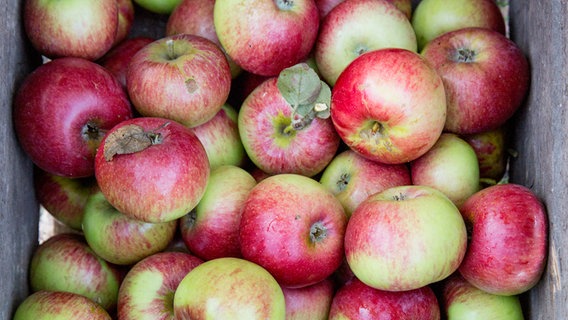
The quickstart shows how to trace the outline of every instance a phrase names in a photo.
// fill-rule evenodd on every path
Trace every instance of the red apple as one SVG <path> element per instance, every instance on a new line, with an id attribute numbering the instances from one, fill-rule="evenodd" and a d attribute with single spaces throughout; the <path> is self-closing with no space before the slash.
<path id="1" fill-rule="evenodd" d="M 140 117 L 122 122 L 111 129 L 100 144 L 95 160 L 95 176 L 100 189 L 110 204 L 122 213 L 135 219 L 155 223 L 175 220 L 186 214 L 197 205 L 204 193 L 209 175 L 209 164 L 205 149 L 192 130 L 172 120 L 162 118 Z"/>
<path id="2" fill-rule="evenodd" d="M 108 70 L 93 62 L 81 58 L 65 57 L 50 61 L 40 66 L 27 76 L 19 88 L 14 99 L 13 112 L 14 129 L 19 140 L 20 145 L 38 167 L 52 174 L 68 177 L 83 177 L 92 176 L 94 172 L 94 156 L 102 138 L 113 126 L 132 117 L 132 110 L 126 94 L 118 81 Z"/>
<path id="3" fill-rule="evenodd" d="M 159 39 L 143 47 L 131 58 L 126 78 L 128 92 L 133 105 L 140 114 L 144 116 L 168 118 L 191 127 L 204 123 L 212 118 L 221 108 L 228 98 L 231 84 L 231 76 L 228 63 L 222 51 L 212 42 L 200 36 L 185 34 L 178 34 Z"/>
<path id="4" fill-rule="evenodd" d="M 470 230 L 470 239 L 467 251 L 459 271 L 466 280 L 476 287 L 489 293 L 500 295 L 516 295 L 527 291 L 536 285 L 544 271 L 548 247 L 547 239 L 548 235 L 548 228 L 546 212 L 542 203 L 536 195 L 528 188 L 518 184 L 509 183 L 490 186 L 479 191 L 470 197 L 461 208 L 462 214 Z"/>
<path id="5" fill-rule="evenodd" d="M 258 183 L 250 192 L 243 207 L 239 234 L 242 256 L 246 259 L 256 263 L 268 270 L 283 287 L 303 287 L 319 282 L 331 275 L 340 265 L 343 258 L 343 237 L 347 218 L 340 203 L 334 195 L 313 179 L 295 174 L 279 174 L 267 178 Z"/>
<path id="6" fill-rule="evenodd" d="M 330 308 L 335 291 L 334 284 L 329 278 L 325 279 L 312 285 L 300 288 L 295 288 L 281 287 L 284 295 L 286 308 L 286 320 L 327 320 L 328 318 Z"/>
<path id="7" fill-rule="evenodd" d="M 507 167 L 508 149 L 509 142 L 508 139 L 508 129 L 505 125 L 492 130 L 489 130 L 474 134 L 465 135 L 461 137 L 470 144 L 475 151 L 478 161 L 480 174 L 480 178 L 484 180 L 489 179 L 498 182 L 504 175 Z"/>
<path id="8" fill-rule="evenodd" d="M 118 24 L 113 46 L 115 46 L 119 44 L 128 37 L 132 28 L 134 23 L 135 13 L 134 5 L 132 0 L 116 0 L 118 7 Z"/>
<path id="9" fill-rule="evenodd" d="M 445 125 L 445 131 L 461 134 L 477 133 L 498 128 L 506 122 L 521 105 L 529 89 L 530 75 L 529 63 L 520 48 L 512 41 L 499 32 L 484 28 L 465 28 L 443 34 L 430 42 L 422 51 L 422 55 L 443 79 L 447 100 L 447 117 Z"/>
<path id="10" fill-rule="evenodd" d="M 12 320 L 27 320 L 31 319 L 40 320 L 57 320 L 78 319 L 109 320 L 113 319 L 102 306 L 82 295 L 68 292 L 42 290 L 31 294 L 22 302 L 18 306 L 13 316 Z"/>
<path id="11" fill-rule="evenodd" d="M 67 57 L 77 57 L 89 60 L 96 60 L 106 53 L 113 45 L 117 31 L 119 14 L 117 0 L 68 0 L 56 1 L 26 0 L 23 4 L 23 14 L 22 18 L 25 32 L 34 48 L 43 55 L 50 58 Z"/>
<path id="12" fill-rule="evenodd" d="M 366 158 L 383 163 L 396 164 L 412 161 L 427 152 L 435 143 L 442 132 L 446 118 L 446 100 L 444 86 L 440 77 L 421 56 L 414 52 L 402 49 L 393 48 L 372 51 L 359 56 L 341 74 L 332 90 L 331 117 L 338 134 L 349 147 Z"/>

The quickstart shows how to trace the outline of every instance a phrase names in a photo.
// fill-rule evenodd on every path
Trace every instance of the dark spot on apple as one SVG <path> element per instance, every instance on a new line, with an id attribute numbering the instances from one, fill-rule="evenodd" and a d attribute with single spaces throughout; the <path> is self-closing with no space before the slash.
<path id="1" fill-rule="evenodd" d="M 300 215 L 296 215 L 295 218 L 295 220 L 297 220 L 301 219 L 301 216 Z"/>
<path id="2" fill-rule="evenodd" d="M 198 86 L 196 80 L 192 78 L 190 78 L 185 81 L 186 90 L 191 94 L 197 91 L 198 90 Z"/>

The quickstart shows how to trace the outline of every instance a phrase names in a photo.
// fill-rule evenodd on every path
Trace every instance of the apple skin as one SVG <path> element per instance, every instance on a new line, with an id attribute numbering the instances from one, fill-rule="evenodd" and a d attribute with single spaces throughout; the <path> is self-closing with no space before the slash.
<path id="1" fill-rule="evenodd" d="M 437 298 L 433 290 L 428 286 L 406 291 L 385 291 L 376 289 L 366 285 L 358 279 L 356 277 L 338 289 L 333 299 L 330 310 L 329 320 L 348 319 L 381 319 L 388 320 L 407 319 L 438 320 L 441 318 L 440 309 Z"/>
<path id="2" fill-rule="evenodd" d="M 38 67 L 24 79 L 14 98 L 13 113 L 14 129 L 21 147 L 38 167 L 52 174 L 73 178 L 93 176 L 94 171 L 94 156 L 104 134 L 116 124 L 133 116 L 131 105 L 125 92 L 118 81 L 108 70 L 93 62 L 81 58 L 66 57 L 53 60 Z"/>
<path id="3" fill-rule="evenodd" d="M 504 125 L 492 130 L 489 130 L 474 134 L 464 135 L 461 137 L 470 144 L 474 150 L 477 156 L 480 174 L 480 179 L 490 179 L 496 182 L 503 178 L 506 170 L 508 153 L 507 151 L 509 143 L 509 130 L 507 125 Z"/>
<path id="4" fill-rule="evenodd" d="M 538 282 L 544 271 L 547 258 L 548 230 L 548 224 L 546 212 L 543 204 L 540 200 L 531 190 L 524 186 L 512 183 L 499 184 L 482 189 L 470 197 L 462 206 L 460 210 L 470 230 L 470 239 L 467 251 L 459 270 L 460 274 L 470 283 L 476 287 L 489 293 L 500 295 L 515 295 L 528 291 Z"/>
<path id="5" fill-rule="evenodd" d="M 300 174 L 311 177 L 322 171 L 331 160 L 337 151 L 340 143 L 340 139 L 336 132 L 330 119 L 315 118 L 310 124 L 300 130 L 291 130 L 287 133 L 285 128 L 291 125 L 292 108 L 284 98 L 277 87 L 277 77 L 273 77 L 266 80 L 252 91 L 240 107 L 238 117 L 238 128 L 242 143 L 248 156 L 253 163 L 263 171 L 269 174 L 290 173 Z"/>
<path id="6" fill-rule="evenodd" d="M 327 320 L 335 291 L 334 284 L 329 278 L 325 279 L 312 285 L 300 288 L 293 288 L 281 287 L 285 298 L 286 312 L 286 320 Z"/>
<path id="7" fill-rule="evenodd" d="M 206 152 L 203 146 L 192 130 L 179 123 L 169 119 L 146 117 L 139 117 L 122 122 L 111 129 L 100 144 L 95 160 L 95 177 L 100 189 L 109 203 L 122 213 L 130 217 L 147 222 L 157 223 L 175 220 L 186 214 L 195 207 L 205 192 L 210 170 Z M 112 143 L 108 143 L 108 137 L 121 128 L 130 128 L 136 126 L 148 133 L 157 136 L 160 141 L 138 152 L 122 154 L 116 154 L 110 161 L 105 158 L 105 149 L 117 146 Z"/>
<path id="8" fill-rule="evenodd" d="M 134 23 L 135 13 L 134 5 L 132 0 L 116 0 L 118 8 L 118 22 L 117 29 L 113 45 L 113 47 L 119 44 L 126 39 L 129 35 Z"/>
<path id="9" fill-rule="evenodd" d="M 167 15 L 171 14 L 174 9 L 180 4 L 182 0 L 132 0 L 142 8 L 150 12 L 162 15 Z"/>
<path id="10" fill-rule="evenodd" d="M 118 298 L 117 314 L 119 319 L 124 320 L 163 320 L 174 319 L 173 300 L 175 292 L 179 284 L 188 273 L 203 262 L 202 260 L 189 253 L 177 252 L 164 252 L 157 253 L 145 258 L 133 266 L 126 275 L 119 289 Z"/>
<path id="11" fill-rule="evenodd" d="M 421 0 L 417 5 L 414 10 L 411 20 L 417 38 L 419 50 L 435 38 L 445 33 L 468 27 L 480 27 L 490 29 L 505 35 L 506 31 L 506 24 L 502 13 L 499 7 L 494 0 L 455 0 L 450 2 L 442 0 Z"/>
<path id="12" fill-rule="evenodd" d="M 206 261 L 190 271 L 179 284 L 174 296 L 174 313 L 176 319 L 232 319 L 239 320 L 262 319 L 285 320 L 285 300 L 282 290 L 277 282 L 269 272 L 255 263 L 240 258 L 226 257 Z"/>
<path id="13" fill-rule="evenodd" d="M 204 260 L 210 260 L 223 257 L 241 257 L 239 241 L 239 230 L 241 218 L 241 212 L 250 190 L 256 185 L 256 180 L 246 171 L 242 168 L 230 165 L 226 165 L 212 169 L 204 196 L 192 212 L 180 218 L 180 229 L 183 241 L 191 252 Z"/>
<path id="14" fill-rule="evenodd" d="M 388 48 L 368 52 L 358 57 L 342 72 L 332 90 L 331 107 L 331 118 L 338 133 L 347 146 L 364 157 L 381 163 L 394 164 L 406 163 L 415 159 L 427 152 L 435 143 L 441 134 L 446 120 L 446 98 L 443 84 L 440 77 L 418 53 L 399 48 Z"/>
<path id="15" fill-rule="evenodd" d="M 320 178 L 320 183 L 333 193 L 343 205 L 346 214 L 350 216 L 360 203 L 364 201 L 368 196 L 395 186 L 410 185 L 412 182 L 409 168 L 404 164 L 384 164 L 367 159 L 354 152 L 353 150 L 348 149 L 336 155 L 324 170 Z"/>
<path id="16" fill-rule="evenodd" d="M 131 265 L 149 256 L 165 249 L 172 240 L 177 228 L 177 220 L 160 223 L 149 223 L 131 218 L 123 214 L 110 205 L 100 190 L 99 190 L 90 195 L 85 206 L 85 211 L 82 224 L 83 233 L 90 248 L 102 258 L 111 263 L 119 265 Z"/>
<path id="17" fill-rule="evenodd" d="M 346 229 L 344 242 L 346 259 L 354 275 L 365 284 L 377 289 L 389 291 L 402 291 L 416 289 L 444 279 L 458 269 L 465 254 L 467 245 L 467 233 L 465 224 L 457 207 L 442 192 L 427 186 L 410 185 L 390 188 L 382 192 L 372 195 L 353 212 Z"/>
<path id="18" fill-rule="evenodd" d="M 27 320 L 31 319 L 40 320 L 58 320 L 79 319 L 108 320 L 112 319 L 108 312 L 101 306 L 83 295 L 67 292 L 42 290 L 31 294 L 21 303 L 16 310 L 12 320 Z"/>
<path id="19" fill-rule="evenodd" d="M 25 0 L 22 18 L 25 32 L 32 46 L 41 54 L 52 59 L 62 57 L 77 57 L 89 60 L 96 60 L 106 53 L 113 45 L 118 27 L 118 9 L 117 0 L 71 0 L 57 1 Z"/>
<path id="20" fill-rule="evenodd" d="M 469 283 L 458 273 L 453 274 L 441 283 L 442 288 L 441 301 L 446 316 L 448 320 L 459 319 L 482 319 L 523 320 L 524 318 L 521 304 L 518 296 L 505 296 L 492 294 L 479 289 Z"/>
<path id="21" fill-rule="evenodd" d="M 108 311 L 113 309 L 116 305 L 119 286 L 122 279 L 122 274 L 118 267 L 107 262 L 100 257 L 90 248 L 82 235 L 70 233 L 62 233 L 52 236 L 40 245 L 33 254 L 30 264 L 29 273 L 30 285 L 32 292 L 43 290 L 72 292 L 86 297 L 99 304 Z"/>
<path id="22" fill-rule="evenodd" d="M 284 1 L 280 0 L 249 0 L 245 1 L 237 0 L 216 0 L 214 7 L 214 24 L 218 39 L 228 55 L 243 69 L 249 72 L 265 76 L 276 76 L 282 70 L 305 60 L 311 51 L 318 33 L 320 23 L 318 8 L 313 0 Z"/>
<path id="23" fill-rule="evenodd" d="M 331 11 L 327 15 L 321 24 L 319 33 L 315 43 L 314 54 L 317 67 L 323 79 L 331 86 L 335 84 L 340 73 L 344 70 L 346 66 L 362 54 L 371 51 L 384 48 L 401 48 L 416 52 L 417 48 L 416 36 L 410 22 L 404 13 L 393 4 L 387 1 L 365 0 L 352 0 L 341 2 Z"/>
<path id="24" fill-rule="evenodd" d="M 447 98 L 447 117 L 444 129 L 448 132 L 459 134 L 470 134 L 495 129 L 503 125 L 512 116 L 522 103 L 529 89 L 530 77 L 530 67 L 524 54 L 516 44 L 499 32 L 484 28 L 465 28 L 443 34 L 430 42 L 424 48 L 421 53 L 431 66 L 436 70 L 443 80 Z"/>
<path id="25" fill-rule="evenodd" d="M 231 85 L 231 76 L 228 63 L 221 49 L 211 41 L 200 36 L 187 34 L 177 34 L 156 40 L 140 49 L 130 60 L 126 78 L 128 92 L 132 103 L 136 109 L 141 115 L 149 117 L 161 117 L 171 119 L 191 127 L 204 123 L 212 118 L 221 108 L 228 98 Z"/>
<path id="26" fill-rule="evenodd" d="M 337 5 L 346 0 L 315 0 L 316 4 L 318 7 L 320 14 L 320 20 L 323 20 L 326 15 Z M 409 20 L 411 19 L 412 11 L 412 0 L 386 0 L 393 4 L 406 15 Z"/>
<path id="27" fill-rule="evenodd" d="M 343 257 L 343 239 L 347 218 L 340 203 L 333 194 L 315 180 L 296 174 L 278 174 L 264 179 L 250 191 L 242 211 L 239 235 L 242 257 L 256 263 L 267 269 L 282 286 L 296 288 L 314 284 L 330 276 L 341 264 Z"/>
<path id="28" fill-rule="evenodd" d="M 444 193 L 459 208 L 463 202 L 480 189 L 480 172 L 476 152 L 470 144 L 460 137 L 451 133 L 442 133 L 439 139 L 429 151 L 417 159 L 413 160 L 410 164 L 410 170 L 413 184 L 430 186 Z"/>

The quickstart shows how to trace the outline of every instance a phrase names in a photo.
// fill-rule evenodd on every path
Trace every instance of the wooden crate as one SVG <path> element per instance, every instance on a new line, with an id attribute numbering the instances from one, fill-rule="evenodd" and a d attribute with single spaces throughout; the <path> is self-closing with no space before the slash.
<path id="1" fill-rule="evenodd" d="M 564 0 L 511 0 L 510 15 L 511 37 L 522 49 L 528 57 L 532 67 L 532 82 L 525 106 L 518 112 L 513 120 L 515 130 L 513 147 L 518 151 L 518 157 L 511 162 L 511 181 L 529 186 L 544 202 L 549 214 L 550 237 L 549 258 L 546 271 L 540 283 L 528 293 L 522 296 L 526 319 L 568 319 L 568 280 L 562 274 L 568 267 L 568 218 L 563 210 L 568 196 L 568 82 L 568 2 Z M 3 297 L 0 303 L 0 319 L 10 319 L 16 307 L 28 294 L 27 274 L 30 257 L 37 244 L 38 234 L 38 205 L 33 193 L 32 164 L 20 148 L 14 135 L 11 119 L 11 105 L 14 92 L 24 77 L 41 62 L 30 48 L 24 35 L 20 19 L 23 4 L 22 0 L 0 0 L 0 103 L 0 254 L 0 291 Z M 134 33 L 160 35 L 165 26 L 165 19 L 155 16 L 147 16 L 137 21 Z"/>

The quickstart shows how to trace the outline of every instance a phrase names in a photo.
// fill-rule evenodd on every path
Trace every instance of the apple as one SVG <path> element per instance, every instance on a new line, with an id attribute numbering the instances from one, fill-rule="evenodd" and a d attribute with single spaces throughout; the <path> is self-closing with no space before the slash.
<path id="1" fill-rule="evenodd" d="M 355 278 L 338 289 L 333 299 L 330 310 L 329 317 L 330 320 L 346 319 L 383 319 L 388 320 L 407 319 L 438 320 L 441 318 L 438 300 L 433 290 L 428 286 L 405 291 L 386 291 L 373 288 L 365 284 L 358 279 Z"/>
<path id="2" fill-rule="evenodd" d="M 82 235 L 71 233 L 61 233 L 52 236 L 38 247 L 33 254 L 30 262 L 29 273 L 30 288 L 33 293 L 42 290 L 71 292 L 82 295 L 99 304 L 108 311 L 116 306 L 118 291 L 122 276 L 121 271 L 115 266 L 107 262 L 93 252 Z"/>
<path id="3" fill-rule="evenodd" d="M 233 79 L 231 89 L 228 100 L 228 103 L 234 106 L 237 106 L 240 110 L 240 107 L 248 95 L 258 86 L 266 80 L 271 77 L 267 76 L 263 76 L 251 73 L 243 70 L 237 77 Z"/>
<path id="4" fill-rule="evenodd" d="M 239 241 L 239 230 L 241 218 L 241 212 L 250 190 L 256 185 L 256 180 L 246 171 L 240 167 L 229 165 L 224 165 L 211 170 L 209 179 L 205 193 L 195 208 L 187 215 L 180 218 L 180 229 L 183 241 L 191 252 L 204 260 L 225 257 L 241 257 Z"/>
<path id="5" fill-rule="evenodd" d="M 502 13 L 499 7 L 494 0 L 455 0 L 450 2 L 442 0 L 420 0 L 415 8 L 411 20 L 417 38 L 419 51 L 428 43 L 435 38 L 445 33 L 468 27 L 480 27 L 490 29 L 505 35 L 506 31 L 506 24 Z"/>
<path id="6" fill-rule="evenodd" d="M 234 62 L 230 56 L 225 52 L 220 43 L 215 29 L 213 17 L 215 0 L 182 0 L 169 16 L 166 25 L 166 35 L 169 36 L 177 34 L 192 34 L 201 36 L 210 40 L 219 46 L 224 52 L 230 67 L 232 78 L 236 78 L 243 69 Z"/>
<path id="7" fill-rule="evenodd" d="M 358 57 L 342 72 L 332 90 L 331 105 L 331 118 L 338 133 L 347 146 L 364 157 L 381 163 L 394 164 L 406 163 L 415 159 L 427 152 L 435 143 L 441 134 L 446 120 L 446 96 L 441 78 L 418 53 L 398 48 L 386 48 L 368 52 Z"/>
<path id="8" fill-rule="evenodd" d="M 150 12 L 162 15 L 167 15 L 171 14 L 174 9 L 180 4 L 182 0 L 133 0 L 137 5 Z"/>
<path id="9" fill-rule="evenodd" d="M 318 8 L 313 0 L 282 1 L 266 0 L 257 1 L 249 0 L 216 0 L 214 7 L 214 26 L 219 40 L 226 53 L 243 69 L 249 72 L 265 76 L 276 76 L 284 69 L 305 60 L 311 51 L 318 33 L 320 23 Z"/>
<path id="10" fill-rule="evenodd" d="M 89 60 L 96 60 L 106 53 L 113 45 L 117 31 L 119 14 L 117 0 L 67 0 L 57 1 L 27 0 L 23 3 L 23 12 L 22 17 L 25 33 L 33 47 L 41 54 L 52 59 L 62 57 L 77 57 Z"/>
<path id="11" fill-rule="evenodd" d="M 504 177 L 507 165 L 509 140 L 508 134 L 509 129 L 507 125 L 504 125 L 494 129 L 472 134 L 464 135 L 461 137 L 471 145 L 475 152 L 478 162 L 480 174 L 480 177 L 483 181 L 488 179 L 497 182 Z"/>
<path id="12" fill-rule="evenodd" d="M 372 195 L 359 205 L 352 215 L 346 229 L 344 242 L 346 259 L 354 275 L 365 284 L 376 289 L 391 291 L 413 290 L 442 280 L 457 270 L 465 254 L 467 243 L 467 233 L 465 224 L 460 212 L 450 199 L 441 192 L 428 186 L 412 185 L 395 187 Z"/>
<path id="13" fill-rule="evenodd" d="M 284 295 L 286 308 L 286 320 L 327 320 L 328 318 L 330 308 L 335 291 L 334 284 L 329 278 L 325 279 L 312 285 L 300 288 L 295 288 L 281 287 Z"/>
<path id="14" fill-rule="evenodd" d="M 112 48 L 102 57 L 96 62 L 103 66 L 116 76 L 125 90 L 127 90 L 126 83 L 126 74 L 131 58 L 142 48 L 156 39 L 145 36 L 138 36 L 132 38 L 126 39 Z"/>
<path id="15" fill-rule="evenodd" d="M 341 205 L 334 195 L 314 179 L 296 174 L 279 174 L 265 178 L 253 187 L 246 200 L 242 210 L 239 234 L 242 257 L 258 264 L 268 270 L 283 287 L 301 287 L 314 284 L 330 276 L 341 264 L 343 257 L 343 239 L 347 218 Z"/>
<path id="16" fill-rule="evenodd" d="M 165 249 L 173 239 L 177 226 L 177 220 L 160 223 L 149 223 L 131 218 L 121 213 L 108 202 L 100 190 L 90 195 L 85 205 L 85 210 L 82 225 L 83 234 L 90 248 L 100 257 L 111 263 L 119 265 L 131 265 L 149 256 Z"/>
<path id="17" fill-rule="evenodd" d="M 442 133 L 440 137 L 433 147 L 420 157 L 414 160 L 410 164 L 410 170 L 413 184 L 418 185 L 423 185 L 432 187 L 442 192 L 459 208 L 463 202 L 480 189 L 480 171 L 476 153 L 472 146 L 456 134 L 448 133 Z"/>
<path id="18" fill-rule="evenodd" d="M 223 165 L 244 166 L 248 160 L 244 147 L 242 143 L 238 129 L 238 113 L 236 109 L 228 104 L 224 104 L 214 117 L 207 122 L 192 128 L 195 134 L 203 145 L 207 154 L 209 160 L 210 168 L 213 169 Z"/>
<path id="19" fill-rule="evenodd" d="M 99 187 L 108 202 L 120 212 L 130 217 L 147 222 L 157 223 L 175 220 L 186 214 L 195 207 L 204 194 L 210 171 L 205 149 L 193 131 L 181 124 L 169 119 L 146 117 L 139 117 L 122 122 L 111 129 L 103 140 L 95 158 L 95 177 Z"/>
<path id="20" fill-rule="evenodd" d="M 247 260 L 231 257 L 225 257 L 207 261 L 193 268 L 182 280 L 175 291 L 174 300 L 174 314 L 176 319 L 229 319 L 240 320 L 261 319 L 284 320 L 286 315 L 285 306 L 285 300 L 282 290 L 277 282 L 269 272 L 260 266 Z"/>
<path id="21" fill-rule="evenodd" d="M 499 32 L 484 28 L 465 28 L 446 33 L 431 41 L 422 51 L 422 55 L 437 72 L 443 80 L 447 99 L 447 117 L 444 130 L 458 134 L 470 134 L 495 129 L 504 124 L 515 112 L 519 108 L 528 92 L 530 79 L 530 67 L 524 54 L 516 44 Z"/>
<path id="22" fill-rule="evenodd" d="M 81 58 L 65 57 L 56 59 L 39 66 L 27 76 L 16 92 L 13 104 L 13 117 L 14 129 L 21 147 L 38 167 L 52 174 L 75 178 L 92 176 L 94 172 L 94 156 L 102 138 L 114 125 L 133 116 L 131 106 L 127 96 L 117 79 L 103 67 L 93 62 Z"/>
<path id="23" fill-rule="evenodd" d="M 34 167 L 34 193 L 39 204 L 57 220 L 66 226 L 77 231 L 81 231 L 85 205 L 89 196 L 93 192 L 96 187 L 96 181 L 93 176 L 82 178 L 69 178 L 51 174 L 37 167 Z"/>
<path id="24" fill-rule="evenodd" d="M 18 306 L 13 316 L 12 320 L 27 320 L 31 319 L 40 320 L 58 320 L 79 319 L 108 320 L 112 319 L 108 312 L 101 306 L 83 295 L 67 292 L 42 290 L 31 294 L 22 302 Z"/>
<path id="25" fill-rule="evenodd" d="M 316 4 L 318 7 L 320 14 L 320 19 L 323 20 L 326 15 L 336 6 L 340 3 L 346 0 L 315 0 Z M 406 15 L 409 20 L 411 19 L 412 11 L 412 0 L 386 0 L 392 3 L 400 10 Z"/>
<path id="26" fill-rule="evenodd" d="M 251 92 L 240 107 L 238 115 L 238 128 L 242 143 L 247 155 L 254 164 L 263 171 L 269 174 L 292 173 L 299 174 L 311 177 L 322 171 L 333 158 L 339 147 L 340 140 L 330 119 L 316 118 L 299 129 L 294 128 L 292 116 L 293 109 L 284 97 L 278 87 L 278 77 L 272 77 L 263 82 Z"/>
<path id="27" fill-rule="evenodd" d="M 175 292 L 179 284 L 188 273 L 204 261 L 188 253 L 178 252 L 163 252 L 161 253 L 156 253 L 143 259 L 134 265 L 127 273 L 119 289 L 117 311 L 118 319 L 125 320 L 161 320 L 174 319 L 174 311 L 173 300 Z"/>
<path id="28" fill-rule="evenodd" d="M 410 185 L 412 182 L 409 168 L 404 164 L 385 164 L 367 159 L 354 152 L 353 150 L 347 149 L 336 155 L 324 170 L 319 181 L 323 185 L 335 195 L 342 204 L 347 215 L 350 216 L 360 203 L 364 201 L 368 196 L 395 186 Z"/>
<path id="29" fill-rule="evenodd" d="M 231 85 L 231 76 L 228 63 L 222 51 L 212 42 L 200 36 L 185 34 L 179 34 L 161 38 L 143 47 L 131 58 L 127 72 L 126 79 L 128 92 L 133 105 L 142 116 L 168 118 L 191 127 L 204 123 L 212 118 L 221 108 L 228 98 Z"/>
<path id="30" fill-rule="evenodd" d="M 487 187 L 475 193 L 461 206 L 461 212 L 470 230 L 470 239 L 467 251 L 458 272 L 470 283 L 481 290 L 498 295 L 515 295 L 528 291 L 538 282 L 543 273 L 546 263 L 548 244 L 548 228 L 546 211 L 543 204 L 533 191 L 524 186 L 512 183 L 506 183 Z"/>
<path id="31" fill-rule="evenodd" d="M 129 35 L 134 23 L 135 13 L 134 5 L 132 0 L 116 0 L 118 7 L 118 22 L 117 29 L 113 45 L 113 47 L 119 44 L 126 39 Z"/>
<path id="32" fill-rule="evenodd" d="M 524 319 L 522 307 L 518 296 L 513 295 L 511 296 L 495 295 L 479 289 L 467 282 L 459 273 L 456 273 L 446 279 L 441 283 L 442 287 L 441 302 L 444 308 L 444 312 L 448 320 L 457 319 L 495 319 L 522 320 Z"/>
<path id="33" fill-rule="evenodd" d="M 338 77 L 345 67 L 362 54 L 371 51 L 384 48 L 401 48 L 416 52 L 417 48 L 416 36 L 411 24 L 406 15 L 390 2 L 385 0 L 378 1 L 374 0 L 352 0 L 341 2 L 331 11 L 327 15 L 321 24 L 319 34 L 315 43 L 314 56 L 319 71 L 323 79 L 332 87 L 336 82 Z"/>

